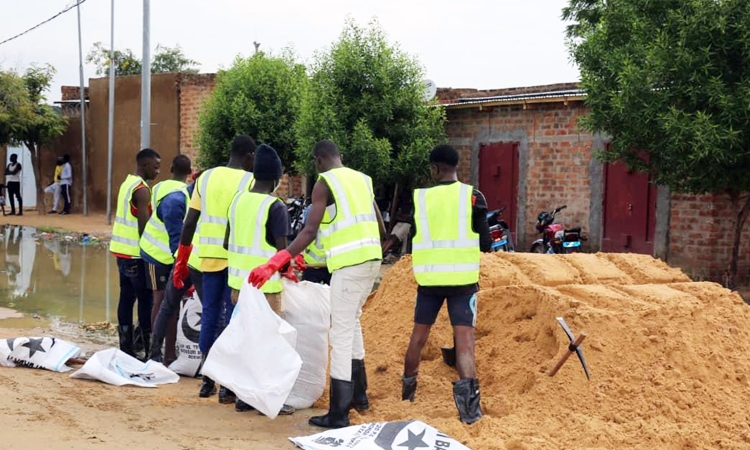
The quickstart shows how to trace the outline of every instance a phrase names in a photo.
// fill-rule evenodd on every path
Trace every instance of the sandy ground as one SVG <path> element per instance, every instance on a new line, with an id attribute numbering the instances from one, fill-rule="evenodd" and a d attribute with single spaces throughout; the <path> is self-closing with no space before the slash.
<path id="1" fill-rule="evenodd" d="M 5 216 L 0 219 L 5 224 L 48 228 L 92 234 L 101 237 L 109 237 L 111 233 L 111 226 L 107 225 L 106 220 L 106 215 L 99 213 L 90 213 L 87 217 L 80 214 L 61 215 L 57 214 L 41 215 L 34 211 L 25 211 L 23 216 Z"/>
<path id="2" fill-rule="evenodd" d="M 151 389 L 132 387 L 116 387 L 97 382 L 71 379 L 69 375 L 24 368 L 0 368 L 0 422 L 3 430 L 0 434 L 0 449 L 160 449 L 255 449 L 262 450 L 296 448 L 287 438 L 314 434 L 322 431 L 307 425 L 308 417 L 321 412 L 317 410 L 299 411 L 293 415 L 271 420 L 254 412 L 236 413 L 232 405 L 219 405 L 216 395 L 209 399 L 200 399 L 197 395 L 200 380 L 184 378 L 177 384 Z M 21 330 L 0 328 L 0 338 L 41 334 L 43 329 Z"/>

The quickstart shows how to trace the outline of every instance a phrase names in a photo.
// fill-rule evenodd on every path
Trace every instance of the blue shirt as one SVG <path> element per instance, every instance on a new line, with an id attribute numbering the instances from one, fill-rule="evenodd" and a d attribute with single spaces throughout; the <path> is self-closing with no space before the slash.
<path id="1" fill-rule="evenodd" d="M 157 217 L 165 224 L 169 238 L 169 243 L 170 251 L 174 254 L 178 248 L 187 207 L 187 201 L 183 192 L 175 191 L 164 197 L 156 208 Z M 141 257 L 146 261 L 154 265 L 165 266 L 157 261 L 141 250 Z M 194 183 L 188 187 L 188 195 L 192 194 Z"/>

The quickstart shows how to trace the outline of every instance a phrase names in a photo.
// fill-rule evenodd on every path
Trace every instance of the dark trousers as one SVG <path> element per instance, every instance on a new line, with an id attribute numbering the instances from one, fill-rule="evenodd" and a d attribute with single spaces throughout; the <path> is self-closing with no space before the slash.
<path id="1" fill-rule="evenodd" d="M 182 289 L 177 289 L 173 283 L 173 273 L 171 273 L 168 279 L 164 298 L 161 304 L 154 323 L 153 338 L 155 342 L 161 343 L 165 337 L 169 322 L 174 320 L 179 311 L 181 301 L 186 291 L 192 286 L 194 286 L 199 298 L 203 299 L 203 292 L 202 273 L 189 267 L 189 278 L 186 280 Z"/>
<path id="2" fill-rule="evenodd" d="M 15 213 L 15 200 L 17 199 L 19 207 L 19 214 L 23 212 L 22 200 L 21 195 L 21 186 L 20 182 L 9 181 L 7 185 L 9 200 L 11 208 L 11 214 Z"/>
<path id="3" fill-rule="evenodd" d="M 131 259 L 117 258 L 119 274 L 120 292 L 118 308 L 118 321 L 119 325 L 133 325 L 133 309 L 137 300 L 138 306 L 138 311 L 139 325 L 142 330 L 149 333 L 151 329 L 151 314 L 153 303 L 153 294 L 147 284 L 145 262 L 141 259 Z"/>
<path id="4" fill-rule="evenodd" d="M 203 272 L 203 296 L 201 296 L 201 301 L 203 310 L 202 315 L 199 347 L 203 354 L 207 355 L 210 349 L 218 336 L 229 322 L 233 311 L 233 306 L 231 302 L 230 289 L 228 285 L 228 269 L 217 272 Z"/>
<path id="5" fill-rule="evenodd" d="M 64 206 L 63 211 L 65 213 L 69 213 L 71 204 L 71 186 L 67 184 L 60 184 L 60 194 L 64 202 Z"/>

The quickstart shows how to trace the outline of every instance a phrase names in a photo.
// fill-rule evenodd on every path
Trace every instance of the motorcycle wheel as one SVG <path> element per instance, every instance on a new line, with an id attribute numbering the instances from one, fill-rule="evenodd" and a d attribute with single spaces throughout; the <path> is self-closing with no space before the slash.
<path id="1" fill-rule="evenodd" d="M 533 244 L 530 250 L 531 253 L 537 253 L 542 254 L 546 253 L 542 244 Z"/>

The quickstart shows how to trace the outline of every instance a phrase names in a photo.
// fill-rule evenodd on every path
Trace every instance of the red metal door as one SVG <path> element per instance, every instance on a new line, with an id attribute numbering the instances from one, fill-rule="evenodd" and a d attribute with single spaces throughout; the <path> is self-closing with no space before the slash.
<path id="1" fill-rule="evenodd" d="M 507 222 L 515 238 L 516 224 L 518 181 L 518 143 L 510 142 L 480 144 L 479 165 L 479 190 L 485 195 L 490 210 L 506 207 L 500 217 Z"/>
<path id="2" fill-rule="evenodd" d="M 650 183 L 648 174 L 631 171 L 624 164 L 616 163 L 605 165 L 605 184 L 602 250 L 610 252 L 628 252 L 646 254 L 653 254 L 656 217 L 656 186 Z"/>

